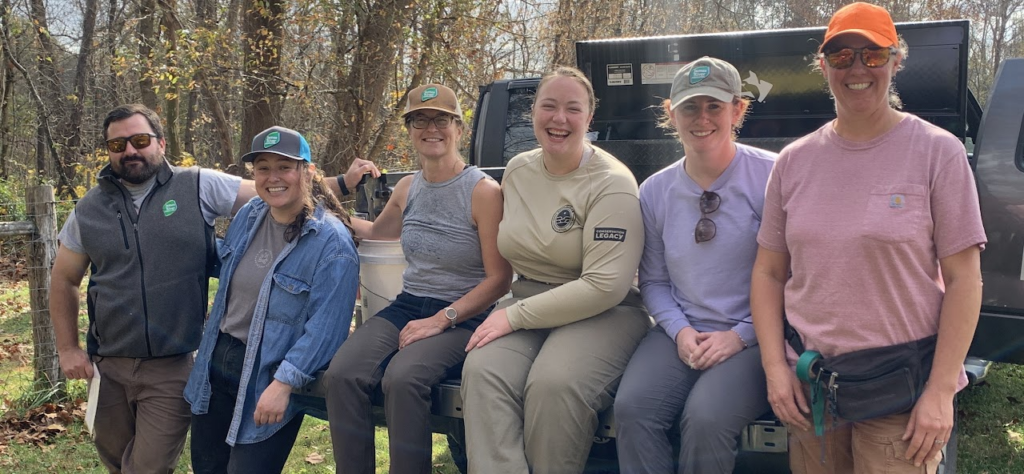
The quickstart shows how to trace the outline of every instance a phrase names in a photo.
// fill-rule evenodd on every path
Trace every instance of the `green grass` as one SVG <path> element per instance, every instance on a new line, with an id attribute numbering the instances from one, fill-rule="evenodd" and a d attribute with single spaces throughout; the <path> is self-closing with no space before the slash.
<path id="1" fill-rule="evenodd" d="M 969 388 L 960 395 L 958 413 L 960 426 L 958 472 L 965 474 L 1024 474 L 1024 366 L 996 363 L 982 385 Z M 35 397 L 31 390 L 31 317 L 28 311 L 28 293 L 25 284 L 0 283 L 0 411 L 0 415 L 16 406 L 20 408 Z M 42 447 L 14 442 L 4 446 L 4 438 L 0 437 L 0 472 L 52 474 L 67 472 L 104 473 L 89 437 L 79 422 L 68 427 L 67 432 L 51 438 L 50 443 Z M 307 416 L 285 468 L 287 473 L 334 473 L 335 467 L 327 422 Z M 434 473 L 457 474 L 448 451 L 445 437 L 434 434 Z M 385 428 L 377 428 L 376 434 L 377 473 L 386 473 L 388 466 L 387 434 Z M 190 455 L 187 443 L 185 451 L 179 462 L 177 472 L 190 473 Z M 70 390 L 73 395 L 84 395 L 84 382 L 74 381 Z M 80 321 L 83 334 L 87 323 L 83 310 Z M 211 290 L 211 296 L 216 289 L 215 280 Z"/>
<path id="2" fill-rule="evenodd" d="M 39 403 L 43 394 L 32 390 L 32 326 L 28 303 L 28 289 L 24 282 L 14 283 L 0 283 L 0 384 L 0 415 L 7 413 L 21 413 Z M 13 442 L 7 444 L 0 436 L 0 472 L 35 474 L 48 474 L 70 472 L 105 473 L 88 434 L 80 420 L 67 428 L 65 433 L 51 438 L 46 446 Z M 328 426 L 325 421 L 307 416 L 284 469 L 286 473 L 334 473 L 335 465 Z M 434 472 L 438 474 L 459 473 L 451 459 L 444 436 L 435 434 L 433 438 Z M 388 441 L 386 429 L 377 427 L 375 434 L 377 473 L 388 473 Z M 185 448 L 175 472 L 190 473 L 191 456 L 187 441 Z M 85 381 L 71 381 L 69 392 L 72 397 L 85 397 Z M 82 284 L 83 306 L 79 319 L 80 332 L 83 338 L 88 322 L 84 307 L 85 283 Z M 217 289 L 217 280 L 211 280 L 210 303 Z"/>
<path id="3" fill-rule="evenodd" d="M 46 474 L 74 472 L 103 474 L 107 472 L 99 461 L 88 434 L 80 423 L 69 427 L 67 434 L 55 438 L 53 443 L 42 448 L 32 445 L 12 444 L 5 450 L 0 450 L 0 471 L 22 474 Z M 283 472 L 308 474 L 335 473 L 335 466 L 327 423 L 307 416 Z M 442 435 L 434 435 L 434 474 L 454 474 L 458 473 L 448 453 L 446 441 Z M 386 429 L 378 428 L 376 432 L 377 473 L 388 473 L 387 436 Z M 176 473 L 190 473 L 190 454 L 187 442 L 185 450 L 179 461 Z M 313 454 L 319 455 L 322 462 L 316 463 L 306 460 Z"/>
<path id="4" fill-rule="evenodd" d="M 969 388 L 961 395 L 958 410 L 960 425 L 958 473 L 992 474 L 1002 473 L 1017 474 L 1024 472 L 1024 402 L 1024 366 L 1007 364 L 995 364 L 982 385 Z"/>

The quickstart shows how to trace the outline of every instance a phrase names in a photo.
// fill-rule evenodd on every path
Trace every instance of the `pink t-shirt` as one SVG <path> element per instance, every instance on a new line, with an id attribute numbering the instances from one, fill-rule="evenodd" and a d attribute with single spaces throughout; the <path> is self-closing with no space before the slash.
<path id="1" fill-rule="evenodd" d="M 782 150 L 769 180 L 758 243 L 767 249 L 790 254 L 792 276 L 785 286 L 785 307 L 788 320 L 802 337 L 806 348 L 828 357 L 858 350 L 902 343 L 936 334 L 944 291 L 938 260 L 986 242 L 975 185 L 963 144 L 946 131 L 908 114 L 895 128 L 868 142 L 853 142 L 836 135 L 831 122 Z M 966 374 L 961 371 L 959 389 L 967 384 Z M 787 348 L 790 362 L 795 365 L 795 353 Z"/>

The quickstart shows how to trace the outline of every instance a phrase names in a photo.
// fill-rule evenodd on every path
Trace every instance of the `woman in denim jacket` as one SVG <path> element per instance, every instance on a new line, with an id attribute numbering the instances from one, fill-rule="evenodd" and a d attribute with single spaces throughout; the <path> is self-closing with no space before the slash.
<path id="1" fill-rule="evenodd" d="M 258 196 L 245 205 L 235 217 L 219 250 L 222 263 L 220 285 L 184 395 L 193 412 L 191 449 L 194 472 L 281 472 L 302 423 L 303 407 L 291 395 L 292 388 L 303 386 L 314 380 L 314 373 L 328 364 L 332 355 L 348 336 L 358 277 L 358 260 L 348 218 L 311 163 L 308 143 L 296 131 L 275 126 L 254 137 L 252 149 L 242 160 L 251 163 Z"/>

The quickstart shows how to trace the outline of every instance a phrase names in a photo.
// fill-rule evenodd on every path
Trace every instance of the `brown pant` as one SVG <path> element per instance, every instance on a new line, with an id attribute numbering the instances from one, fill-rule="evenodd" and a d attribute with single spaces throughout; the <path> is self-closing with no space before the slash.
<path id="1" fill-rule="evenodd" d="M 193 355 L 189 353 L 175 356 L 147 359 L 108 357 L 94 357 L 101 378 L 95 423 L 95 443 L 100 459 L 111 473 L 173 473 L 184 445 L 191 418 L 189 407 L 182 395 L 193 364 Z"/>
<path id="2" fill-rule="evenodd" d="M 793 474 L 876 474 L 880 473 L 935 474 L 942 457 L 942 453 L 918 467 L 904 457 L 910 442 L 901 440 L 910 417 L 910 412 L 859 422 L 839 420 L 832 427 L 832 418 L 826 414 L 826 431 L 823 437 L 815 436 L 813 427 L 807 432 L 790 426 L 789 435 L 790 468 Z"/>

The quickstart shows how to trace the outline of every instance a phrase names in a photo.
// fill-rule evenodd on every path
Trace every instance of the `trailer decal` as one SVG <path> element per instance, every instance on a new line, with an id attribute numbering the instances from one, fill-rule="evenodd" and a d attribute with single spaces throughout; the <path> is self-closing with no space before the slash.
<path id="1" fill-rule="evenodd" d="M 633 78 L 632 65 L 631 63 L 626 63 L 624 64 L 609 64 L 606 66 L 607 74 L 607 82 L 608 86 L 629 86 L 634 84 Z"/>

